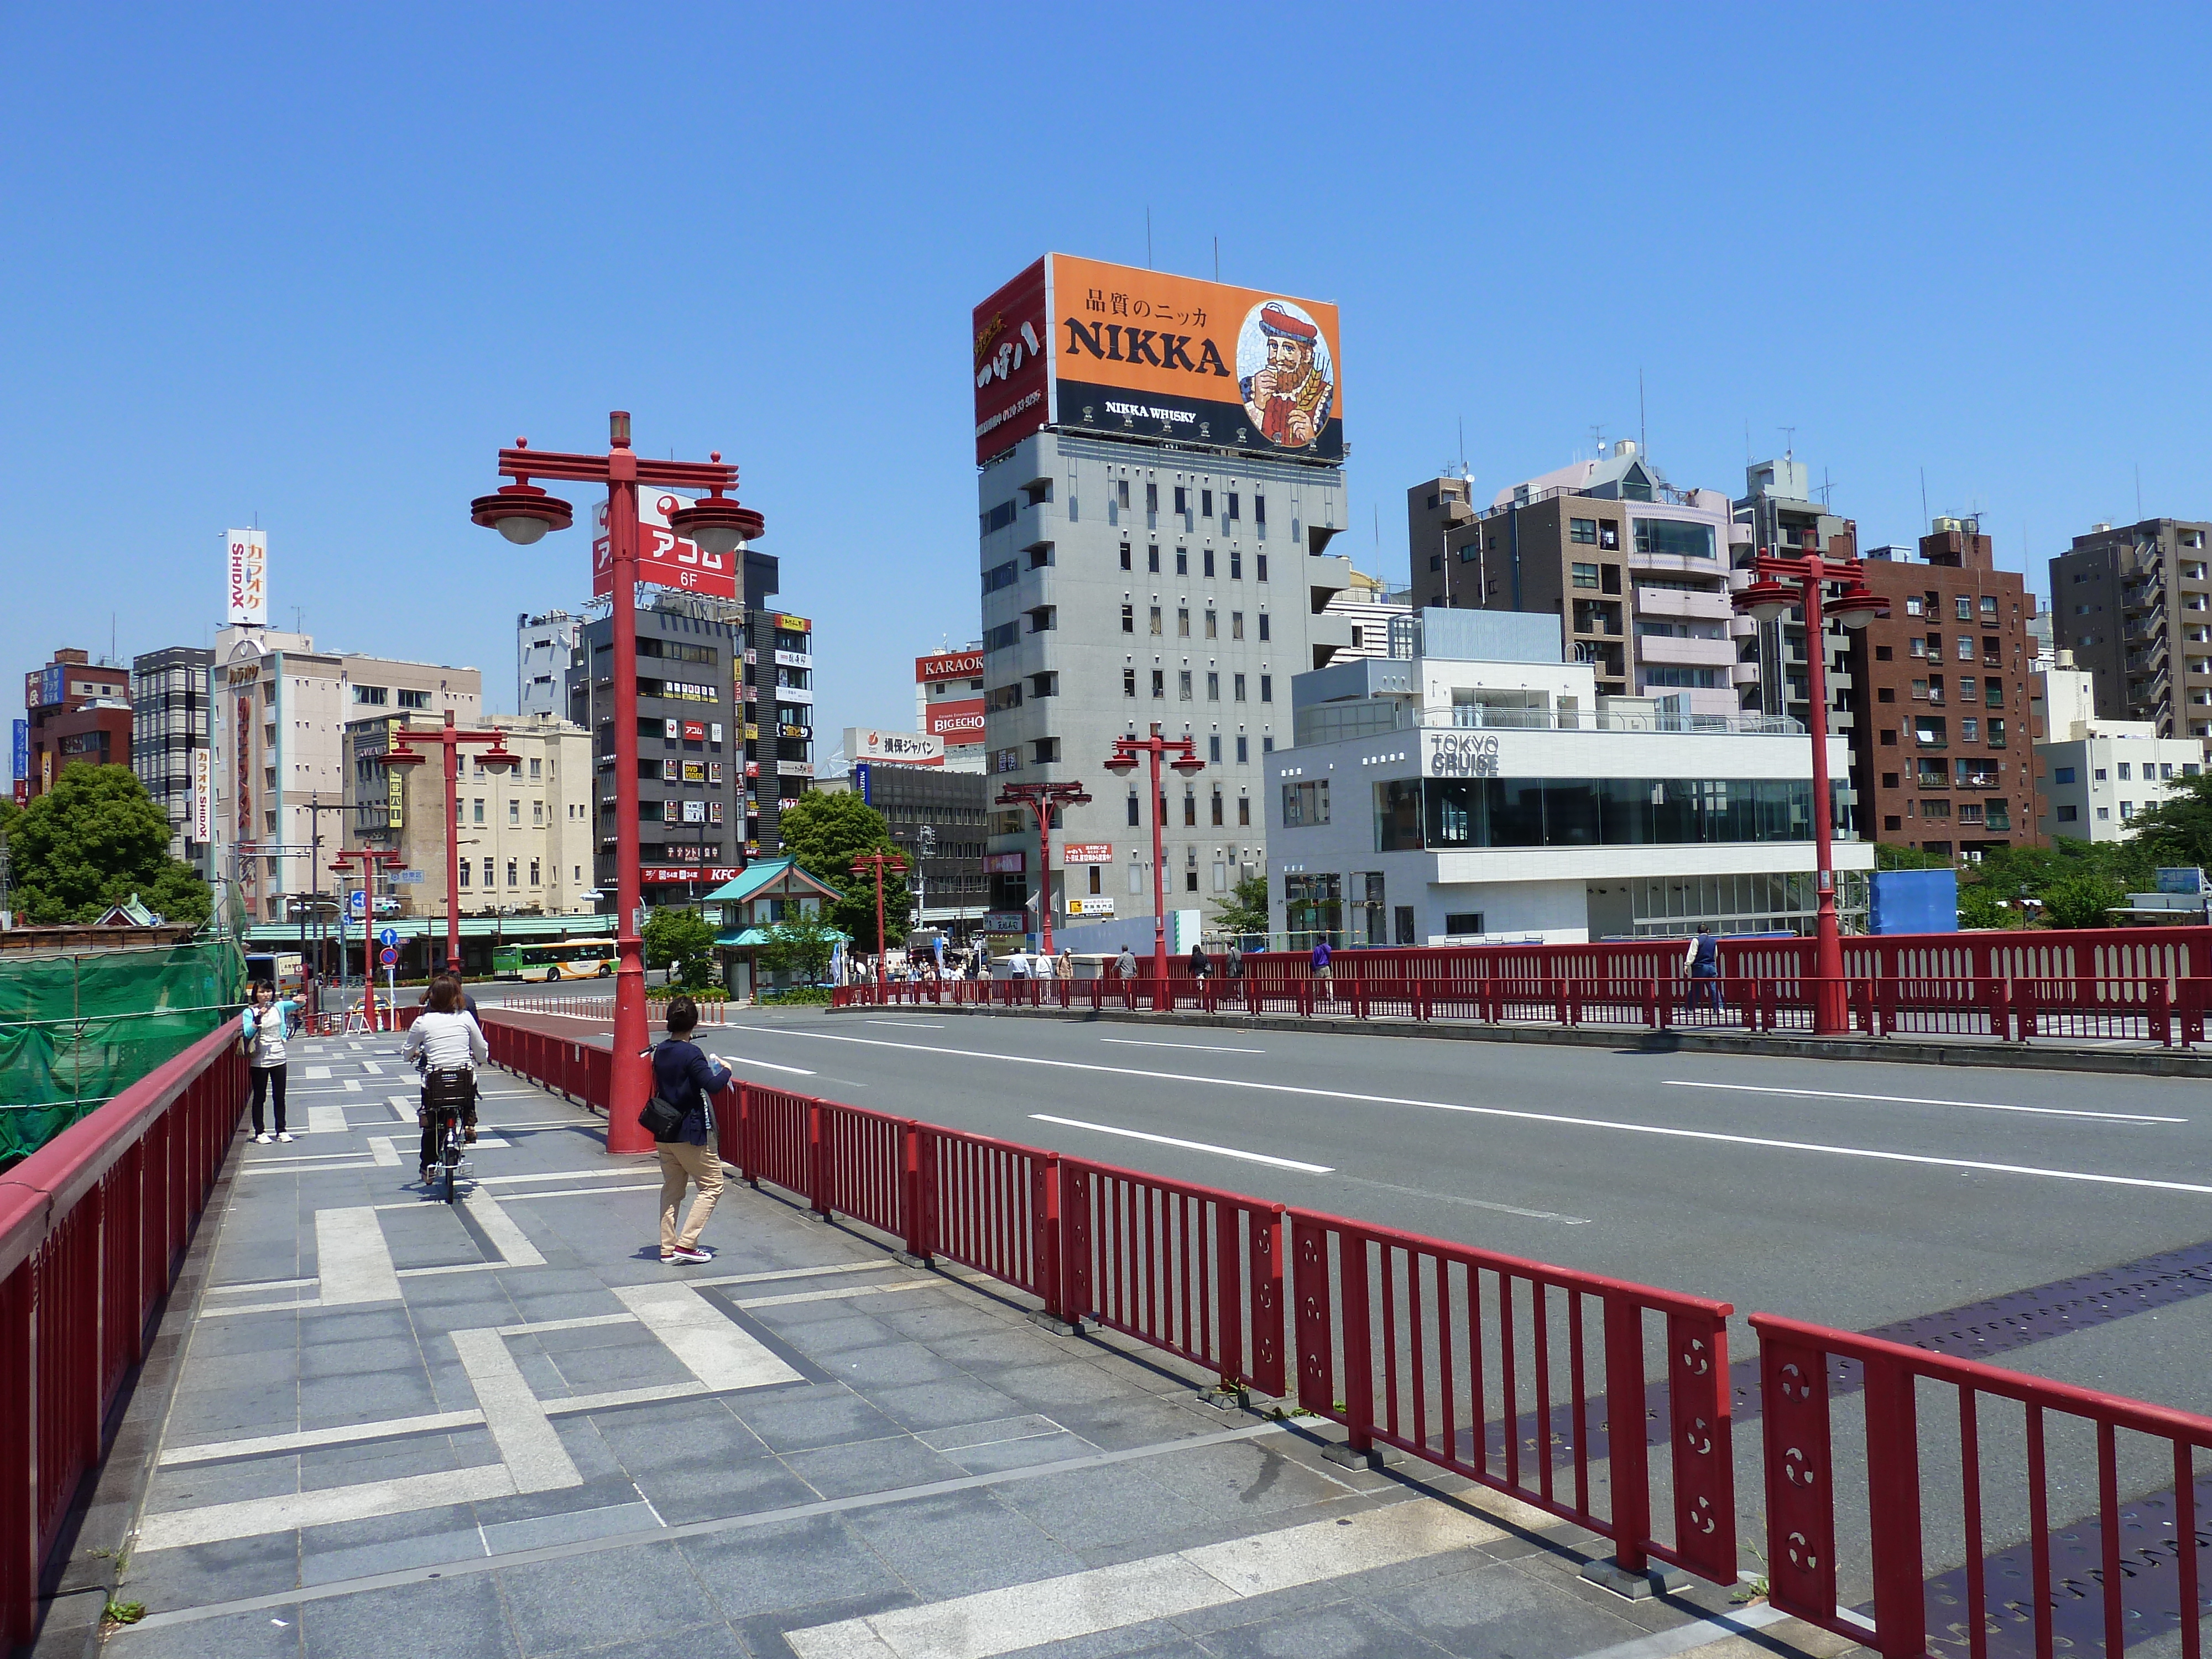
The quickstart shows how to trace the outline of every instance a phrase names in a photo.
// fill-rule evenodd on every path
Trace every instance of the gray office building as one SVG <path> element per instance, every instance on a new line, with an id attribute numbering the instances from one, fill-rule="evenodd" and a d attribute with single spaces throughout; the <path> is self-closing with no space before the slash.
<path id="1" fill-rule="evenodd" d="M 2075 662 L 2094 678 L 2095 714 L 2099 720 L 2152 722 L 2160 738 L 2212 738 L 2212 554 L 2206 551 L 2212 523 L 2153 519 L 2123 526 L 2099 523 L 2087 534 L 2073 538 L 2070 550 L 2049 561 L 2054 649 L 2073 652 Z"/>
<path id="2" fill-rule="evenodd" d="M 1048 427 L 983 462 L 978 476 L 988 777 L 994 805 L 988 848 L 994 932 L 1033 932 L 1037 841 L 1030 811 L 995 806 L 999 787 L 1011 782 L 1082 782 L 1093 800 L 1066 811 L 1053 836 L 1056 862 L 1075 844 L 1087 861 L 1042 872 L 1056 916 L 1099 917 L 1152 915 L 1152 820 L 1140 799 L 1146 772 L 1120 780 L 1103 768 L 1117 736 L 1190 737 L 1206 769 L 1189 781 L 1164 772 L 1164 854 L 1169 908 L 1212 911 L 1240 875 L 1266 871 L 1265 755 L 1291 742 L 1291 680 L 1349 648 L 1351 619 L 1326 607 L 1352 581 L 1351 560 L 1325 550 L 1347 520 L 1342 465 L 1139 438 L 1094 435 Z"/>
<path id="3" fill-rule="evenodd" d="M 210 675 L 215 653 L 208 648 L 173 647 L 133 657 L 131 680 L 132 726 L 131 760 L 134 773 L 169 819 L 171 855 L 191 864 L 205 878 L 212 875 L 206 843 L 196 836 L 194 781 L 201 752 L 210 744 Z M 212 814 L 211 800 L 204 809 Z M 211 770 L 206 786 L 212 787 Z"/>

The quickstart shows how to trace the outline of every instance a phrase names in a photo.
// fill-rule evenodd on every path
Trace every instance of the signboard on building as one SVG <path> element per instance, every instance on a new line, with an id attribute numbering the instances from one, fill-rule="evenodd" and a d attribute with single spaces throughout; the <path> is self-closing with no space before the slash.
<path id="1" fill-rule="evenodd" d="M 741 867 L 711 866 L 648 866 L 641 867 L 640 877 L 641 883 L 650 884 L 674 883 L 711 883 L 720 885 L 735 878 L 741 872 Z"/>
<path id="2" fill-rule="evenodd" d="M 811 621 L 803 617 L 784 613 L 777 613 L 775 617 L 775 626 L 781 630 L 799 633 L 811 633 Z"/>
<path id="3" fill-rule="evenodd" d="M 688 741 L 705 741 L 707 738 L 707 729 L 705 722 L 683 721 L 681 725 L 682 738 Z"/>
<path id="4" fill-rule="evenodd" d="M 27 719 L 13 720 L 11 731 L 11 780 L 27 780 L 28 773 L 29 742 L 28 735 L 29 725 Z"/>
<path id="5" fill-rule="evenodd" d="M 1424 733 L 1424 771 L 1427 775 L 1446 777 L 1493 777 L 1500 775 L 1500 743 L 1498 735 L 1485 732 L 1443 731 Z"/>
<path id="6" fill-rule="evenodd" d="M 1063 848 L 1063 864 L 1068 866 L 1110 865 L 1113 861 L 1113 848 L 1111 843 L 1069 843 Z"/>
<path id="7" fill-rule="evenodd" d="M 976 459 L 981 463 L 1048 425 L 1334 462 L 1344 455 L 1337 307 L 1330 304 L 1059 254 L 1048 254 L 982 302 L 972 313 Z"/>
<path id="8" fill-rule="evenodd" d="M 847 756 L 851 762 L 881 761 L 928 766 L 942 766 L 945 757 L 945 741 L 939 736 L 902 731 L 867 728 L 843 728 L 843 742 Z"/>
<path id="9" fill-rule="evenodd" d="M 638 491 L 639 541 L 636 581 L 733 600 L 738 596 L 736 571 L 742 551 L 727 556 L 703 551 L 696 542 L 679 537 L 667 526 L 669 515 L 690 504 L 690 498 L 672 492 L 641 487 Z M 612 559 L 605 500 L 602 499 L 592 507 L 593 595 L 612 594 Z"/>
<path id="10" fill-rule="evenodd" d="M 984 655 L 980 650 L 922 656 L 915 658 L 915 678 L 917 684 L 956 679 L 981 678 L 984 672 Z"/>
<path id="11" fill-rule="evenodd" d="M 929 733 L 954 746 L 979 744 L 983 739 L 985 729 L 985 710 L 983 700 L 980 698 L 949 700 L 927 705 L 927 717 Z"/>
<path id="12" fill-rule="evenodd" d="M 207 744 L 201 744 L 191 750 L 191 840 L 204 845 L 211 841 L 213 812 L 211 750 Z"/>
<path id="13" fill-rule="evenodd" d="M 788 760 L 779 760 L 776 764 L 778 775 L 781 776 L 793 776 L 811 779 L 815 775 L 815 768 L 811 762 Z"/>
<path id="14" fill-rule="evenodd" d="M 984 931 L 993 934 L 1024 933 L 1028 926 L 1027 913 L 1023 911 L 987 913 L 984 921 Z"/>
<path id="15" fill-rule="evenodd" d="M 229 626 L 265 626 L 268 620 L 267 556 L 265 532 L 234 529 L 226 532 L 228 618 Z"/>
<path id="16" fill-rule="evenodd" d="M 985 854 L 981 864 L 984 873 L 1020 873 L 1025 870 L 1025 853 L 1018 850 Z"/>
<path id="17" fill-rule="evenodd" d="M 387 827 L 395 831 L 404 829 L 404 790 L 403 774 L 398 769 L 387 769 Z"/>
<path id="18" fill-rule="evenodd" d="M 1109 896 L 1076 895 L 1066 898 L 1066 914 L 1072 916 L 1104 918 L 1112 918 L 1115 914 L 1115 899 Z"/>

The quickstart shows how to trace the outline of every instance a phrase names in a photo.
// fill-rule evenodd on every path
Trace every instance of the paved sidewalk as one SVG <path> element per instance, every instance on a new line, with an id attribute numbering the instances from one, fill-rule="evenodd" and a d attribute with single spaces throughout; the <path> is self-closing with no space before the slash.
<path id="1" fill-rule="evenodd" d="M 598 1120 L 500 1072 L 489 1073 L 474 1181 L 451 1207 L 414 1185 L 413 1082 L 391 1038 L 302 1042 L 292 1060 L 295 1143 L 242 1146 L 204 1294 L 178 1299 L 185 1356 L 118 1599 L 145 1603 L 148 1617 L 110 1638 L 118 1659 L 495 1656 L 802 1656 L 808 1659 L 1007 1654 L 1587 1656 L 1842 1651 L 1845 1645 L 1709 1588 L 1631 1604 L 1577 1578 L 1591 1540 L 1535 1512 L 1418 1468 L 1351 1472 L 1324 1461 L 1327 1432 L 1201 1403 L 1191 1369 L 1114 1341 L 1051 1334 L 1000 1288 L 901 1262 L 881 1243 L 732 1182 L 708 1233 L 718 1260 L 684 1270 L 658 1261 L 654 1164 L 605 1157 Z"/>

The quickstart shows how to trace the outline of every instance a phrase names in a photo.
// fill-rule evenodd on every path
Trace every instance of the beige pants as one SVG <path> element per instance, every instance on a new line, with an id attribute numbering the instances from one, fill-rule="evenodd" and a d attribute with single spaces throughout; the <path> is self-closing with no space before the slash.
<path id="1" fill-rule="evenodd" d="M 723 1188 L 725 1174 L 717 1149 L 677 1141 L 656 1146 L 662 1174 L 660 1200 L 660 1248 L 664 1254 L 676 1249 L 695 1249 Z M 677 1224 L 687 1182 L 696 1182 L 698 1191 L 680 1235 Z"/>

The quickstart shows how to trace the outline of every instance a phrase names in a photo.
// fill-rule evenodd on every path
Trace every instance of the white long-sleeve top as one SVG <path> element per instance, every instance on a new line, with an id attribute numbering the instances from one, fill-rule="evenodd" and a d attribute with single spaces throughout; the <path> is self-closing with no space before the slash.
<path id="1" fill-rule="evenodd" d="M 465 1012 L 424 1012 L 410 1026 L 403 1045 L 402 1058 L 411 1061 L 420 1054 L 430 1070 L 458 1069 L 479 1064 L 488 1060 L 488 1044 L 476 1019 Z"/>

